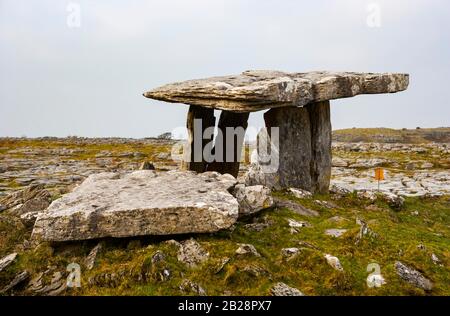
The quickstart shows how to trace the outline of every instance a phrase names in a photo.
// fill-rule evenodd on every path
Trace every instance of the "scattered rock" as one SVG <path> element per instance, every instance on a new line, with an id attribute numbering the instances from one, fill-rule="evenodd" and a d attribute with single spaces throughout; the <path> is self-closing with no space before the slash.
<path id="1" fill-rule="evenodd" d="M 297 248 L 294 247 L 290 248 L 283 248 L 281 251 L 282 256 L 288 259 L 289 260 L 293 258 L 299 254 L 300 250 Z"/>
<path id="2" fill-rule="evenodd" d="M 230 261 L 230 258 L 228 257 L 224 257 L 226 258 L 222 258 L 215 271 L 215 274 L 217 274 L 221 272 L 224 268 L 226 264 Z"/>
<path id="3" fill-rule="evenodd" d="M 299 290 L 295 288 L 289 286 L 284 283 L 280 282 L 278 282 L 272 287 L 270 291 L 273 296 L 304 296 L 304 294 Z"/>
<path id="4" fill-rule="evenodd" d="M 58 295 L 65 291 L 67 287 L 66 280 L 61 272 L 57 271 L 53 273 L 50 281 L 48 282 L 45 281 L 46 277 L 52 273 L 53 267 L 43 272 L 39 273 L 34 277 L 31 280 L 28 284 L 27 288 L 27 292 L 30 292 L 36 294 L 53 296 Z"/>
<path id="5" fill-rule="evenodd" d="M 23 271 L 15 276 L 13 280 L 1 290 L 0 289 L 0 294 L 2 294 L 8 292 L 13 289 L 17 286 L 26 281 L 30 276 L 29 272 L 27 271 Z"/>
<path id="6" fill-rule="evenodd" d="M 259 266 L 252 264 L 251 265 L 247 265 L 242 268 L 242 272 L 243 272 L 253 277 L 257 278 L 263 275 L 268 275 L 268 271 L 265 269 Z"/>
<path id="7" fill-rule="evenodd" d="M 348 162 L 345 160 L 339 157 L 333 157 L 332 160 L 332 167 L 346 167 L 348 166 Z"/>
<path id="8" fill-rule="evenodd" d="M 330 193 L 335 194 L 340 196 L 344 196 L 350 193 L 350 190 L 346 189 L 346 188 L 339 186 L 335 184 L 332 184 L 329 189 Z"/>
<path id="9" fill-rule="evenodd" d="M 300 222 L 293 219 L 288 219 L 288 223 L 289 227 L 294 228 L 310 227 L 311 225 L 307 222 L 302 221 Z"/>
<path id="10" fill-rule="evenodd" d="M 361 191 L 357 191 L 357 197 L 362 199 L 366 199 L 372 202 L 376 201 L 377 197 L 376 193 L 372 191 L 368 190 L 359 190 Z"/>
<path id="11" fill-rule="evenodd" d="M 260 232 L 270 226 L 270 224 L 268 223 L 248 223 L 250 224 L 245 224 L 244 226 L 247 230 L 251 231 Z"/>
<path id="12" fill-rule="evenodd" d="M 429 169 L 434 167 L 434 164 L 430 162 L 424 162 L 421 166 L 422 169 Z"/>
<path id="13" fill-rule="evenodd" d="M 357 218 L 356 221 L 357 224 L 360 225 L 360 229 L 356 237 L 355 244 L 359 244 L 365 236 L 367 236 L 371 238 L 376 238 L 379 236 L 374 232 L 373 232 L 365 221 L 361 219 Z"/>
<path id="14" fill-rule="evenodd" d="M 332 202 L 328 201 L 315 200 L 314 202 L 319 205 L 326 208 L 330 209 L 337 208 L 337 205 Z"/>
<path id="15" fill-rule="evenodd" d="M 300 215 L 307 216 L 319 216 L 319 214 L 317 211 L 309 209 L 299 204 L 292 201 L 276 198 L 275 200 L 274 198 L 277 207 L 282 208 L 287 208 L 296 213 Z"/>
<path id="16" fill-rule="evenodd" d="M 395 264 L 396 271 L 399 276 L 405 281 L 413 285 L 426 291 L 431 291 L 433 287 L 433 285 L 431 281 L 423 276 L 421 273 L 416 270 L 398 261 Z"/>
<path id="17" fill-rule="evenodd" d="M 32 234 L 33 238 L 49 241 L 58 241 L 81 240 L 105 237 L 120 237 L 150 235 L 165 235 L 198 232 L 213 232 L 231 227 L 238 218 L 239 206 L 237 200 L 227 191 L 236 184 L 236 179 L 230 175 L 221 175 L 215 172 L 196 173 L 187 171 L 178 171 L 159 172 L 148 170 L 142 170 L 122 175 L 118 173 L 101 173 L 90 176 L 72 192 L 53 202 L 47 210 L 38 216 Z M 205 193 L 198 193 L 201 188 Z M 91 229 L 94 222 L 96 229 Z"/>
<path id="18" fill-rule="evenodd" d="M 203 248 L 195 239 L 192 238 L 181 242 L 181 246 L 178 252 L 177 257 L 178 261 L 184 262 L 188 267 L 193 268 L 207 260 L 210 254 L 205 250 Z"/>
<path id="19" fill-rule="evenodd" d="M 405 199 L 402 197 L 392 193 L 388 192 L 383 192 L 382 195 L 383 199 L 394 209 L 397 210 L 401 210 L 403 206 Z"/>
<path id="20" fill-rule="evenodd" d="M 326 235 L 334 237 L 339 237 L 346 233 L 347 231 L 347 229 L 327 229 L 325 232 Z"/>
<path id="21" fill-rule="evenodd" d="M 441 265 L 441 261 L 434 252 L 433 254 L 432 252 L 431 257 L 431 258 L 434 264 L 439 265 Z"/>
<path id="22" fill-rule="evenodd" d="M 254 246 L 250 244 L 239 244 L 239 248 L 236 250 L 236 254 L 239 255 L 252 255 L 258 257 L 260 257 L 260 254 L 259 254 Z"/>
<path id="23" fill-rule="evenodd" d="M 6 256 L 1 259 L 0 260 L 0 272 L 2 271 L 12 263 L 16 258 L 18 254 L 16 253 L 12 253 Z"/>
<path id="24" fill-rule="evenodd" d="M 256 213 L 262 210 L 273 206 L 274 202 L 271 196 L 271 190 L 268 188 L 261 185 L 247 186 L 243 184 L 237 184 L 233 190 L 233 194 L 236 198 L 239 204 L 239 216 L 243 216 Z"/>
<path id="25" fill-rule="evenodd" d="M 339 271 L 343 272 L 343 268 L 338 258 L 329 254 L 325 254 L 324 256 L 328 264 L 336 270 Z"/>
<path id="26" fill-rule="evenodd" d="M 155 170 L 155 166 L 153 165 L 154 164 L 148 161 L 143 161 L 145 162 L 142 162 L 139 168 L 139 170 Z"/>
<path id="27" fill-rule="evenodd" d="M 102 244 L 100 243 L 98 243 L 90 252 L 85 260 L 85 265 L 88 270 L 92 270 L 93 266 L 94 267 L 96 259 L 98 254 L 101 250 L 102 248 Z"/>
<path id="28" fill-rule="evenodd" d="M 352 164 L 348 167 L 353 168 L 369 168 L 378 167 L 384 164 L 388 163 L 388 161 L 386 159 L 376 158 L 365 159 L 361 158 L 362 159 L 357 159 L 355 163 Z"/>
<path id="29" fill-rule="evenodd" d="M 181 283 L 179 287 L 180 291 L 187 294 L 192 293 L 193 293 L 200 296 L 204 296 L 206 295 L 206 291 L 199 285 L 187 279 L 184 279 Z"/>
<path id="30" fill-rule="evenodd" d="M 154 265 L 164 262 L 166 258 L 165 254 L 162 251 L 158 250 L 152 255 L 151 259 L 151 263 Z"/>
<path id="31" fill-rule="evenodd" d="M 50 198 L 49 192 L 44 189 L 44 185 L 40 184 L 32 184 L 22 190 L 13 193 L 7 196 L 0 200 L 0 204 L 4 206 L 5 209 L 9 209 L 21 204 L 25 204 L 28 201 L 37 198 L 38 200 Z M 28 210 L 26 208 L 24 211 L 18 214 L 18 215 L 22 214 Z M 30 207 L 31 205 L 26 206 Z"/>
<path id="32" fill-rule="evenodd" d="M 419 214 L 419 212 L 417 211 L 413 211 L 412 210 L 411 215 L 416 216 L 420 215 Z"/>
<path id="33" fill-rule="evenodd" d="M 291 194 L 297 198 L 302 199 L 306 198 L 310 198 L 312 197 L 312 193 L 306 190 L 301 189 L 297 188 L 289 188 L 288 190 Z"/>

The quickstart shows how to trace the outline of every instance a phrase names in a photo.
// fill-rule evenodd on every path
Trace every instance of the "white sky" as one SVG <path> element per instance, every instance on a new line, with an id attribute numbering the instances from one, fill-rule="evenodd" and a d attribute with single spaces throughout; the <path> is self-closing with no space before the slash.
<path id="1" fill-rule="evenodd" d="M 390 95 L 372 95 L 332 101 L 332 123 L 334 129 L 350 127 L 387 127 L 402 128 L 450 126 L 450 34 L 450 0 L 383 0 L 375 1 L 353 0 L 280 1 L 270 0 L 116 1 L 107 0 L 85 1 L 50 1 L 0 0 L 0 136 L 100 136 L 149 137 L 185 125 L 186 105 L 158 102 L 144 98 L 141 93 L 156 86 L 175 81 L 219 75 L 235 74 L 248 69 L 271 69 L 288 71 L 331 70 L 411 73 L 409 91 Z M 80 4 L 80 27 L 70 28 L 67 24 L 69 3 Z M 375 11 L 371 3 L 380 7 L 380 27 L 369 27 L 367 21 Z M 251 114 L 250 125 L 262 126 L 262 112 Z"/>

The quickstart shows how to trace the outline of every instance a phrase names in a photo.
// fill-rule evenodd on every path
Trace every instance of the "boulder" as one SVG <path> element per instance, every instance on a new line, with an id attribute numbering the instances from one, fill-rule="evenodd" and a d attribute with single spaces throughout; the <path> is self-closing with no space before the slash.
<path id="1" fill-rule="evenodd" d="M 339 259 L 336 257 L 329 254 L 325 254 L 324 256 L 327 262 L 330 266 L 336 270 L 341 272 L 344 271 Z"/>
<path id="2" fill-rule="evenodd" d="M 239 216 L 243 216 L 253 214 L 262 210 L 273 206 L 274 202 L 271 196 L 271 190 L 268 188 L 261 185 L 247 186 L 247 187 L 243 184 L 239 184 L 234 187 L 233 194 L 236 198 L 239 204 Z"/>
<path id="3" fill-rule="evenodd" d="M 254 246 L 250 244 L 239 244 L 239 248 L 236 250 L 236 254 L 239 255 L 252 255 L 258 257 L 260 257 L 260 254 L 259 254 Z"/>
<path id="4" fill-rule="evenodd" d="M 2 289 L 0 290 L 0 294 L 6 293 L 13 289 L 17 286 L 21 284 L 25 281 L 30 277 L 30 275 L 28 271 L 23 271 L 15 276 L 13 280 Z"/>
<path id="5" fill-rule="evenodd" d="M 270 291 L 273 296 L 304 296 L 304 294 L 299 290 L 295 288 L 289 286 L 284 283 L 280 282 L 279 282 L 273 286 Z"/>
<path id="6" fill-rule="evenodd" d="M 141 170 L 126 174 L 112 173 L 102 173 L 89 176 L 84 182 L 70 193 L 53 202 L 47 210 L 38 216 L 32 234 L 32 238 L 50 241 L 82 240 L 106 237 L 118 237 L 213 232 L 231 227 L 237 220 L 239 212 L 239 203 L 229 192 L 236 183 L 236 179 L 229 175 L 221 175 L 215 172 L 208 172 L 200 174 L 190 171 L 179 171 L 159 172 L 148 170 Z"/>
<path id="7" fill-rule="evenodd" d="M 178 251 L 177 256 L 178 261 L 183 262 L 189 267 L 192 268 L 200 264 L 208 259 L 209 254 L 195 239 L 191 238 L 182 242 Z"/>
<path id="8" fill-rule="evenodd" d="M 413 285 L 426 291 L 431 291 L 433 287 L 433 285 L 431 281 L 423 276 L 420 272 L 398 261 L 395 264 L 395 268 L 397 273 L 400 277 L 400 278 L 409 283 Z"/>
<path id="9" fill-rule="evenodd" d="M 6 256 L 1 259 L 0 260 L 0 272 L 2 271 L 12 263 L 16 259 L 17 255 L 17 253 L 13 253 Z"/>
<path id="10" fill-rule="evenodd" d="M 327 229 L 325 232 L 326 235 L 338 238 L 347 232 L 347 229 Z"/>
<path id="11" fill-rule="evenodd" d="M 312 197 L 312 193 L 306 190 L 295 188 L 289 188 L 288 191 L 295 197 L 301 199 L 307 198 L 311 198 Z"/>

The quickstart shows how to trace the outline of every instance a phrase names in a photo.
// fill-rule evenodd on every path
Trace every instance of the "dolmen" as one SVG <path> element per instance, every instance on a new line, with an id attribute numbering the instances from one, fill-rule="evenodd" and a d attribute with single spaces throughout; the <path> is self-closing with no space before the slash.
<path id="1" fill-rule="evenodd" d="M 351 97 L 361 94 L 395 93 L 407 89 L 409 82 L 409 74 L 388 73 L 324 72 L 289 73 L 278 71 L 257 71 L 251 70 L 241 74 L 186 81 L 168 84 L 144 93 L 144 97 L 175 103 L 182 103 L 190 105 L 187 117 L 187 126 L 189 134 L 189 146 L 183 167 L 197 172 L 216 171 L 223 174 L 227 173 L 238 176 L 243 136 L 237 138 L 235 134 L 225 132 L 231 128 L 239 128 L 245 131 L 250 112 L 265 110 L 266 137 L 270 143 L 268 151 L 276 154 L 271 156 L 277 160 L 274 168 L 270 168 L 249 180 L 251 183 L 256 181 L 278 189 L 296 187 L 315 193 L 328 193 L 331 174 L 331 137 L 330 100 Z M 207 146 L 211 146 L 213 134 L 204 132 L 215 125 L 214 110 L 222 110 L 217 126 L 221 132 L 214 142 L 214 160 L 209 159 Z"/>
<path id="2" fill-rule="evenodd" d="M 288 73 L 276 71 L 246 71 L 239 75 L 218 77 L 169 84 L 144 93 L 145 97 L 175 103 L 184 103 L 190 105 L 187 117 L 188 141 L 181 169 L 166 172 L 154 170 L 142 170 L 131 172 L 108 172 L 91 175 L 71 192 L 52 202 L 48 208 L 37 215 L 32 234 L 33 239 L 56 242 L 82 240 L 110 237 L 120 237 L 198 233 L 209 233 L 229 228 L 241 217 L 250 215 L 274 205 L 270 189 L 294 187 L 317 193 L 324 193 L 328 191 L 331 173 L 331 139 L 330 100 L 355 96 L 361 94 L 393 93 L 407 89 L 409 81 L 408 74 L 331 72 Z M 266 129 L 258 138 L 258 156 L 257 161 L 260 168 L 247 173 L 254 176 L 243 183 L 237 180 L 245 131 L 248 126 L 249 112 L 268 110 L 264 115 Z M 214 110 L 222 110 L 217 123 L 217 133 L 214 132 L 216 123 Z"/>

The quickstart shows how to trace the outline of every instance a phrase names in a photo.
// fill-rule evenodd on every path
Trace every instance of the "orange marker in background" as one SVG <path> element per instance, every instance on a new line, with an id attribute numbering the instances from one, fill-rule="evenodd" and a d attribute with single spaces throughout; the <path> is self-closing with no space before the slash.
<path id="1" fill-rule="evenodd" d="M 379 181 L 378 182 L 378 192 L 380 189 L 380 181 L 383 180 L 384 180 L 384 169 L 382 168 L 376 168 L 375 171 L 375 180 Z"/>

